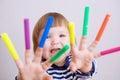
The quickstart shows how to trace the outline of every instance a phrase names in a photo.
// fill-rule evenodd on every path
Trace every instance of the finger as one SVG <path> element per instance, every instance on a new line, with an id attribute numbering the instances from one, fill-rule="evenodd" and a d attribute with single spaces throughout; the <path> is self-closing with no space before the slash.
<path id="1" fill-rule="evenodd" d="M 94 58 L 96 59 L 100 57 L 101 57 L 101 53 L 99 52 L 94 54 Z"/>
<path id="2" fill-rule="evenodd" d="M 120 47 L 116 47 L 114 48 L 108 49 L 100 52 L 94 55 L 95 59 L 96 58 L 106 55 L 114 53 L 120 51 Z"/>
<path id="3" fill-rule="evenodd" d="M 66 45 L 54 55 L 49 59 L 51 60 L 47 60 L 47 61 L 43 63 L 43 68 L 46 70 L 50 67 L 52 63 L 56 62 L 61 56 L 69 50 L 70 46 L 68 45 Z"/>
<path id="4" fill-rule="evenodd" d="M 73 22 L 69 22 L 69 29 L 70 41 L 72 54 L 75 55 L 77 47 L 76 48 L 75 41 L 75 30 L 74 23 Z"/>
<path id="5" fill-rule="evenodd" d="M 82 37 L 80 43 L 79 49 L 85 49 L 86 47 L 86 40 L 88 32 L 88 25 L 89 13 L 89 7 L 87 7 L 89 6 L 85 7 L 84 18 L 83 28 Z"/>
<path id="6" fill-rule="evenodd" d="M 78 69 L 76 63 L 77 61 L 76 60 L 77 55 L 78 57 L 77 52 L 78 54 L 78 49 L 76 45 L 74 44 L 72 45 L 71 46 L 71 52 L 73 57 L 72 58 L 70 65 L 70 70 L 72 70 L 74 72 Z M 80 62 L 79 61 L 79 63 L 80 63 Z"/>
<path id="7" fill-rule="evenodd" d="M 50 28 L 51 27 L 54 20 L 55 19 L 51 16 L 49 16 L 47 22 L 45 26 L 45 28 L 40 41 L 38 45 L 39 46 L 36 51 L 35 53 L 35 57 L 33 61 L 38 62 L 42 61 L 41 60 L 42 54 L 42 50 L 44 46 L 45 41 L 49 32 Z"/>
<path id="8" fill-rule="evenodd" d="M 30 53 L 30 50 L 26 50 L 25 53 L 25 62 L 26 64 L 30 64 L 32 61 L 32 57 Z"/>
<path id="9" fill-rule="evenodd" d="M 80 50 L 86 49 L 86 45 L 87 37 L 86 36 L 82 36 L 79 47 Z"/>
<path id="10" fill-rule="evenodd" d="M 53 64 L 49 61 L 51 60 L 48 60 L 43 63 L 42 64 L 43 69 L 46 70 Z"/>
<path id="11" fill-rule="evenodd" d="M 88 50 L 93 51 L 94 49 L 94 47 L 95 49 L 97 45 L 100 40 L 103 33 L 107 24 L 109 20 L 110 16 L 111 15 L 107 14 L 106 15 L 100 29 L 99 30 L 99 31 L 96 37 L 94 42 L 88 47 Z"/>
<path id="12" fill-rule="evenodd" d="M 76 58 L 76 56 L 78 53 L 78 49 L 76 45 L 74 44 L 72 45 L 71 46 L 71 52 L 74 58 L 75 56 Z"/>
<path id="13" fill-rule="evenodd" d="M 39 47 L 42 48 L 44 47 L 44 44 L 46 39 L 49 32 L 50 28 L 51 27 L 54 20 L 54 19 L 51 15 L 50 17 L 49 15 L 48 20 L 45 27 L 44 31 L 42 35 L 41 40 L 39 44 Z"/>
<path id="14" fill-rule="evenodd" d="M 21 69 L 23 66 L 23 64 L 19 58 L 19 57 L 10 39 L 7 34 L 8 33 L 5 33 L 1 34 L 1 37 L 3 41 L 8 49 L 10 53 L 10 54 L 14 60 L 16 64 L 18 69 Z"/>
<path id="15" fill-rule="evenodd" d="M 26 64 L 30 64 L 32 62 L 32 58 L 30 54 L 30 41 L 29 28 L 29 19 L 25 18 L 24 21 L 24 27 L 25 39 L 26 52 L 25 53 L 25 62 Z"/>
<path id="16" fill-rule="evenodd" d="M 24 65 L 23 64 L 21 60 L 19 59 L 15 61 L 17 67 L 19 71 L 21 71 Z"/>
<path id="17" fill-rule="evenodd" d="M 38 47 L 35 52 L 35 55 L 33 61 L 34 62 L 40 63 L 42 58 L 43 48 L 40 48 Z"/>
<path id="18" fill-rule="evenodd" d="M 88 48 L 88 50 L 92 52 L 96 47 L 98 43 L 99 42 L 95 40 Z"/>

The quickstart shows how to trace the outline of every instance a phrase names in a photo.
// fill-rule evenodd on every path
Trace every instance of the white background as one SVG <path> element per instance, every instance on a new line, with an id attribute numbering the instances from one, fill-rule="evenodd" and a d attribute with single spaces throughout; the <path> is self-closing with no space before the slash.
<path id="1" fill-rule="evenodd" d="M 82 31 L 82 30 L 84 11 L 85 6 L 90 6 L 89 26 L 88 38 L 87 43 L 88 45 L 94 40 L 97 33 L 103 21 L 106 14 L 109 13 L 111 16 L 100 42 L 99 43 L 96 48 L 95 51 L 100 51 L 111 48 L 115 47 L 120 46 L 120 36 L 119 38 L 120 32 L 120 26 L 119 28 L 120 22 L 120 1 L 118 0 L 0 0 L 0 34 L 6 32 L 9 36 L 16 49 L 19 54 L 20 58 L 24 61 L 24 48 L 25 50 L 24 41 L 24 28 L 23 19 L 25 18 L 29 18 L 30 22 L 31 47 L 32 49 L 32 33 L 34 26 L 39 18 L 44 14 L 48 12 L 58 12 L 64 15 L 69 21 L 73 21 L 75 24 L 77 43 L 79 43 Z M 91 79 L 94 80 L 120 80 L 120 73 L 119 75 L 120 67 L 120 52 L 116 52 L 116 53 L 104 56 L 95 60 L 97 60 L 97 74 Z M 17 68 L 6 47 L 1 39 L 0 40 L 0 80 L 14 80 L 14 78 L 17 74 L 18 73 Z M 31 50 L 31 54 L 33 54 L 33 50 Z"/>

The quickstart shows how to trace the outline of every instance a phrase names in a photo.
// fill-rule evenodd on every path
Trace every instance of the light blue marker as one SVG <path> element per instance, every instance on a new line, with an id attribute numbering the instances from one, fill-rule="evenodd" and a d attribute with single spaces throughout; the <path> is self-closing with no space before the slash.
<path id="1" fill-rule="evenodd" d="M 50 16 L 49 15 L 47 22 L 45 26 L 45 28 L 40 41 L 38 46 L 41 48 L 45 47 L 44 46 L 45 41 L 48 35 L 50 28 L 51 27 L 54 20 L 54 17 Z"/>

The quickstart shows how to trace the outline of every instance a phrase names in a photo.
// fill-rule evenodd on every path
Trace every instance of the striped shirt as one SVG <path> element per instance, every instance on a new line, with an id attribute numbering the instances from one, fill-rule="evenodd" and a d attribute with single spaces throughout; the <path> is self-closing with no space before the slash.
<path id="1" fill-rule="evenodd" d="M 86 80 L 92 77 L 95 72 L 96 65 L 94 60 L 93 62 L 92 65 L 92 70 L 90 72 L 86 73 L 81 73 L 78 69 L 76 72 L 72 72 L 69 67 L 70 61 L 72 57 L 71 55 L 67 57 L 66 60 L 65 64 L 62 66 L 56 66 L 54 63 L 47 71 L 47 73 L 53 77 L 53 80 Z"/>

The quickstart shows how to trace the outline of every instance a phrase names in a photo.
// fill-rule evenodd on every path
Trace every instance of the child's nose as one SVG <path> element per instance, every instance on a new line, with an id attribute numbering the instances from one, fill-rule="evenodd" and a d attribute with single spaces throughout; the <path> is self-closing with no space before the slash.
<path id="1" fill-rule="evenodd" d="M 59 39 L 56 37 L 54 37 L 51 42 L 52 46 L 53 45 L 59 44 Z"/>

